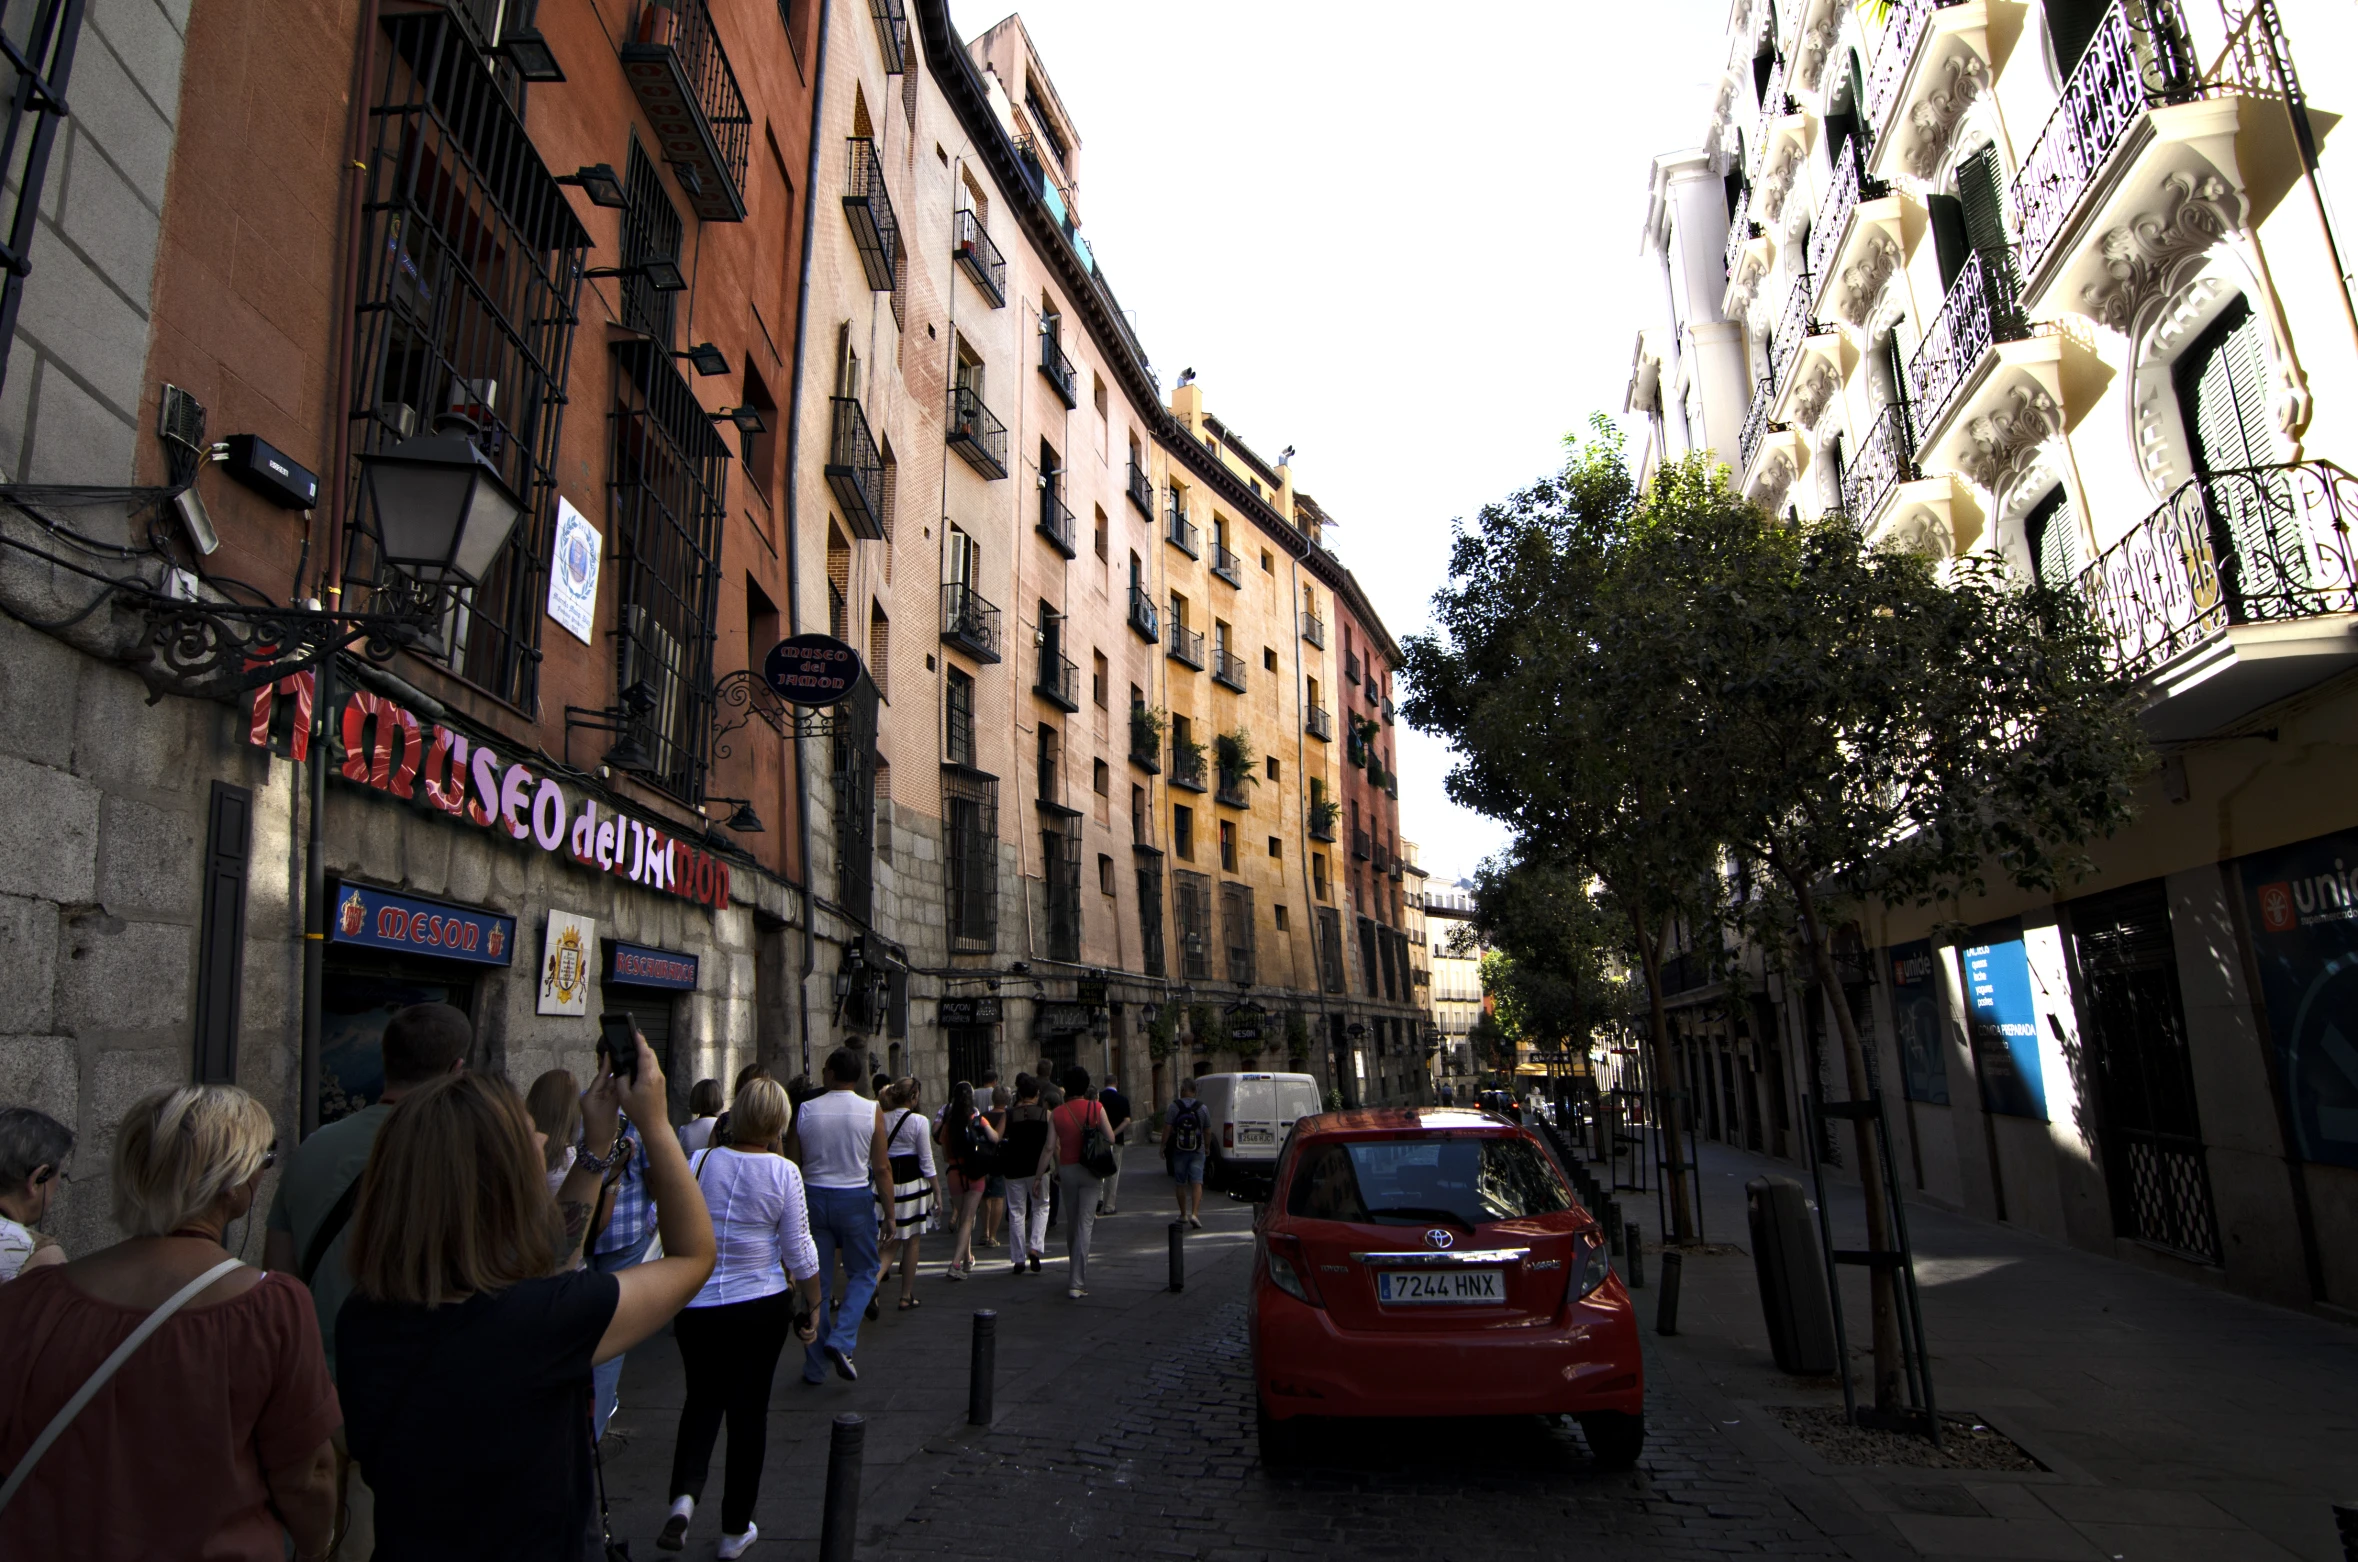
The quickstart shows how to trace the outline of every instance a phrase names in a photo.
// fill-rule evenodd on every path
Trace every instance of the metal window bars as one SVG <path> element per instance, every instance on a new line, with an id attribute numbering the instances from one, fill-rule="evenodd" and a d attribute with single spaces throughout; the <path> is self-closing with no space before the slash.
<path id="1" fill-rule="evenodd" d="M 954 260 L 997 309 L 1004 306 L 1006 299 L 1006 262 L 985 228 L 979 215 L 970 208 L 961 208 L 953 214 L 952 241 Z"/>
<path id="2" fill-rule="evenodd" d="M 984 405 L 978 392 L 967 384 L 952 385 L 949 394 L 949 422 L 946 440 L 973 468 L 992 480 L 1008 476 L 1007 432 L 1004 424 Z"/>
<path id="3" fill-rule="evenodd" d="M 703 800 L 711 729 L 712 660 L 729 450 L 693 391 L 679 375 L 667 348 L 640 339 L 614 344 L 614 402 L 610 415 L 610 530 L 623 612 L 619 621 L 618 690 L 653 765 L 644 782 L 691 806 Z M 656 700 L 647 708 L 645 686 L 651 682 Z"/>
<path id="4" fill-rule="evenodd" d="M 1175 733 L 1172 738 L 1169 784 L 1175 787 L 1200 793 L 1205 790 L 1206 757 L 1203 746 Z"/>
<path id="5" fill-rule="evenodd" d="M 1749 470 L 1761 443 L 1769 429 L 1769 412 L 1775 400 L 1775 382 L 1772 376 L 1764 376 L 1756 382 L 1752 399 L 1739 434 L 1739 472 Z"/>
<path id="6" fill-rule="evenodd" d="M 1805 252 L 1806 276 L 1823 280 L 1839 249 L 1851 217 L 1860 201 L 1881 199 L 1889 193 L 1886 183 L 1866 176 L 1864 139 L 1856 133 L 1846 138 L 1836 158 L 1836 177 L 1825 203 L 1813 221 Z"/>
<path id="7" fill-rule="evenodd" d="M 878 692 L 872 680 L 862 675 L 845 701 L 837 707 L 831 732 L 832 774 L 835 789 L 836 899 L 845 912 L 864 924 L 872 913 L 875 837 Z"/>
<path id="8" fill-rule="evenodd" d="M 1318 908 L 1317 915 L 1320 977 L 1323 991 L 1333 996 L 1345 992 L 1345 967 L 1342 930 L 1339 910 L 1332 908 Z"/>
<path id="9" fill-rule="evenodd" d="M 744 198 L 752 119 L 704 0 L 650 0 L 638 8 L 630 38 L 619 50 L 625 73 L 700 220 L 741 221 L 747 212 Z"/>
<path id="10" fill-rule="evenodd" d="M 1806 271 L 1796 277 L 1789 291 L 1782 316 L 1771 338 L 1771 379 L 1781 389 L 1791 383 L 1795 363 L 1803 342 L 1810 336 L 1819 333 L 1819 327 L 1812 317 L 1813 281 L 1811 274 Z"/>
<path id="11" fill-rule="evenodd" d="M 1867 81 L 1865 123 L 1871 134 L 1879 134 L 1896 97 L 1935 8 L 1952 0 L 1897 0 L 1886 15 L 1882 34 Z"/>
<path id="12" fill-rule="evenodd" d="M 1745 244 L 1752 239 L 1764 236 L 1764 230 L 1750 215 L 1753 190 L 1748 179 L 1740 190 L 1735 208 L 1729 218 L 1723 256 L 1723 271 L 1728 280 L 1733 280 L 1738 255 Z"/>
<path id="13" fill-rule="evenodd" d="M 1048 959 L 1071 962 L 1079 960 L 1081 941 L 1081 837 L 1077 819 L 1042 831 L 1044 866 L 1046 953 Z"/>
<path id="14" fill-rule="evenodd" d="M 1746 170 L 1748 177 L 1757 177 L 1762 165 L 1772 122 L 1781 116 L 1799 111 L 1785 89 L 1787 62 L 1781 51 L 1774 55 L 1771 71 L 1760 95 L 1754 135 L 1747 149 L 1749 166 Z"/>
<path id="15" fill-rule="evenodd" d="M 1930 324 L 1908 366 L 1909 398 L 1915 406 L 1915 432 L 1919 438 L 1942 419 L 1957 391 L 1969 380 L 1983 353 L 1997 343 L 2022 339 L 2031 333 L 2019 307 L 2019 279 L 2011 249 L 1993 249 L 1971 253 L 1950 288 L 1939 315 Z"/>
<path id="16" fill-rule="evenodd" d="M 1164 940 L 1162 865 L 1160 854 L 1153 847 L 1135 847 L 1137 857 L 1136 878 L 1138 897 L 1142 971 L 1146 976 L 1159 977 L 1166 975 Z"/>
<path id="17" fill-rule="evenodd" d="M 946 925 L 951 949 L 965 954 L 995 950 L 998 919 L 998 780 L 966 769 L 944 769 Z"/>
<path id="18" fill-rule="evenodd" d="M 883 165 L 873 140 L 865 137 L 847 138 L 848 166 L 847 182 L 842 201 L 871 291 L 893 290 L 902 235 L 885 184 Z"/>
<path id="19" fill-rule="evenodd" d="M 946 681 L 944 706 L 945 716 L 944 750 L 946 763 L 972 768 L 976 767 L 977 753 L 974 719 L 974 683 L 962 674 L 954 674 Z"/>
<path id="20" fill-rule="evenodd" d="M 907 69 L 908 27 L 904 0 L 870 0 L 870 10 L 876 29 L 887 75 L 902 75 Z"/>
<path id="21" fill-rule="evenodd" d="M 656 167 L 633 136 L 626 161 L 625 203 L 620 220 L 622 274 L 620 278 L 622 323 L 630 329 L 646 333 L 667 347 L 674 341 L 675 293 L 657 288 L 642 268 L 653 262 L 676 262 L 681 249 L 684 224 L 665 191 Z"/>
<path id="22" fill-rule="evenodd" d="M 454 673 L 514 707 L 536 708 L 548 537 L 582 256 L 591 241 L 463 28 L 448 11 L 388 15 L 382 22 L 387 44 L 371 87 L 370 136 L 359 250 L 352 442 L 355 458 L 431 430 L 440 414 L 457 413 L 474 422 L 478 445 L 523 503 L 523 514 L 498 562 L 480 585 L 456 596 L 437 649 Z M 357 459 L 344 475 L 355 525 L 342 569 L 348 607 L 378 583 L 374 518 Z"/>
<path id="23" fill-rule="evenodd" d="M 1210 880 L 1206 875 L 1186 870 L 1174 870 L 1172 874 L 1174 897 L 1174 920 L 1181 948 L 1181 974 L 1187 979 L 1202 980 L 1210 978 L 1210 943 L 1211 939 Z"/>
<path id="24" fill-rule="evenodd" d="M 1248 988 L 1257 981 L 1257 942 L 1252 889 L 1245 883 L 1225 881 L 1220 885 L 1222 930 L 1227 981 Z"/>
<path id="25" fill-rule="evenodd" d="M 13 193 L 5 240 L 0 242 L 0 379 L 3 383 L 38 224 L 46 167 L 58 125 L 68 114 L 66 98 L 83 18 L 83 0 L 38 0 L 12 8 L 0 4 L 0 58 L 7 67 L 7 123 L 0 135 L 0 185 Z"/>

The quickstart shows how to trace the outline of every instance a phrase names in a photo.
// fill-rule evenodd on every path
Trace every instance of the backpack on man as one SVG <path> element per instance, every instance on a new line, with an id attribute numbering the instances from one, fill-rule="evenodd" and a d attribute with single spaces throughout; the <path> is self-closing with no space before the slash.
<path id="1" fill-rule="evenodd" d="M 1205 1109 L 1200 1101 L 1187 1101 L 1175 1107 L 1171 1116 L 1169 1136 L 1171 1150 L 1175 1153 L 1190 1153 L 1200 1151 L 1205 1147 Z"/>

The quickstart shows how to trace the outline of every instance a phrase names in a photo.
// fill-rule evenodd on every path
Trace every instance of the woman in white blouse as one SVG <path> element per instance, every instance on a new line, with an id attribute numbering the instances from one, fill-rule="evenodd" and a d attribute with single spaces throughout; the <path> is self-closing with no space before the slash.
<path id="1" fill-rule="evenodd" d="M 671 1513 L 657 1543 L 663 1550 L 682 1550 L 690 1518 L 706 1484 L 712 1448 L 725 1416 L 729 1433 L 719 1556 L 735 1559 L 758 1537 L 752 1516 L 766 1450 L 768 1399 L 774 1370 L 790 1330 L 806 1344 L 815 1338 L 819 1262 L 800 1172 L 781 1152 L 792 1109 L 783 1087 L 765 1077 L 742 1087 L 729 1111 L 727 1144 L 707 1148 L 691 1162 L 716 1232 L 717 1258 L 710 1278 L 674 1322 L 683 1361 L 687 1385 L 670 1480 Z"/>
<path id="2" fill-rule="evenodd" d="M 933 1180 L 937 1173 L 930 1143 L 931 1126 L 922 1111 L 919 1080 L 909 1076 L 886 1087 L 879 1102 L 885 1114 L 895 1205 L 887 1244 L 896 1244 L 902 1277 L 898 1309 L 905 1312 L 919 1306 L 915 1291 L 920 1236 L 933 1207 Z M 884 1271 L 889 1277 L 893 1248 L 888 1245 Z"/>

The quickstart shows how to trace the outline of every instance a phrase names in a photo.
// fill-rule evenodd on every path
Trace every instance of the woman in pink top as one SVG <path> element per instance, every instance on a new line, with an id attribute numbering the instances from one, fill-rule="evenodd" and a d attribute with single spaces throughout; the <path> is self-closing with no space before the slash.
<path id="1" fill-rule="evenodd" d="M 1067 1099 L 1050 1114 L 1056 1137 L 1062 1200 L 1065 1213 L 1070 1255 L 1067 1296 L 1076 1300 L 1086 1295 L 1086 1265 L 1103 1180 L 1083 1162 L 1084 1132 L 1094 1126 L 1112 1140 L 1112 1126 L 1101 1104 L 1089 1093 L 1090 1077 L 1085 1069 L 1076 1066 L 1066 1071 L 1062 1081 Z"/>

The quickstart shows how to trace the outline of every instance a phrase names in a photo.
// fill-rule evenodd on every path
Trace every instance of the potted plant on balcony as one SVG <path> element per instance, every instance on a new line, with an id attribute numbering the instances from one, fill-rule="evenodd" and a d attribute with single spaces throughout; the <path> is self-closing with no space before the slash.
<path id="1" fill-rule="evenodd" d="M 1167 723 L 1166 715 L 1162 710 L 1141 704 L 1133 704 L 1130 711 L 1131 733 L 1131 749 L 1133 753 L 1151 756 L 1158 753 Z"/>
<path id="2" fill-rule="evenodd" d="M 1172 740 L 1173 766 L 1173 777 L 1193 780 L 1200 787 L 1206 745 L 1197 739 L 1175 735 Z"/>
<path id="3" fill-rule="evenodd" d="M 1223 792 L 1240 793 L 1245 785 L 1257 784 L 1258 777 L 1253 773 L 1257 758 L 1248 729 L 1241 727 L 1232 732 L 1219 734 L 1215 740 L 1215 754 L 1221 788 Z"/>
<path id="4" fill-rule="evenodd" d="M 1341 811 L 1341 805 L 1338 800 L 1321 796 L 1313 799 L 1308 808 L 1308 817 L 1312 832 L 1324 838 L 1332 839 L 1336 821 Z"/>

